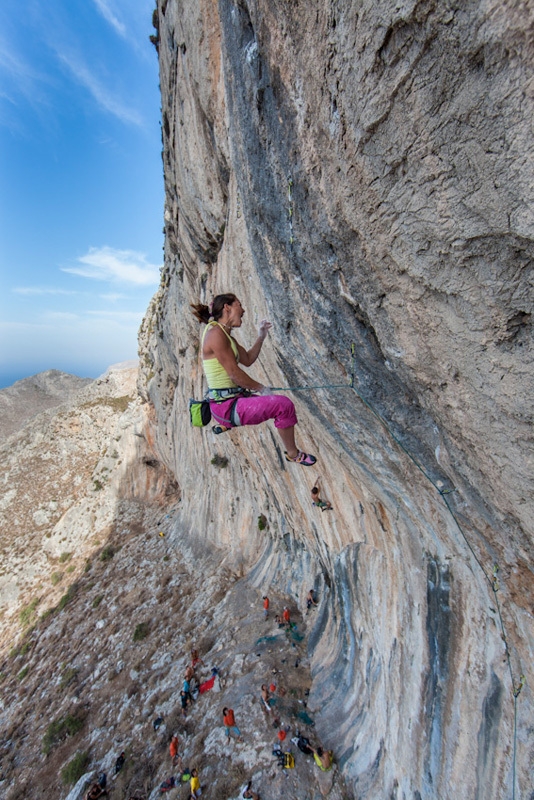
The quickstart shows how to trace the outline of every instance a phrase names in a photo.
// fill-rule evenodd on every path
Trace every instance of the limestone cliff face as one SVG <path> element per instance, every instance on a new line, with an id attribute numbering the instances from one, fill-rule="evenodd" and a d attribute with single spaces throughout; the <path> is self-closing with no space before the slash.
<path id="1" fill-rule="evenodd" d="M 195 536 L 226 548 L 261 587 L 277 586 L 302 598 L 314 582 L 323 598 L 311 637 L 312 696 L 323 741 L 333 748 L 357 798 L 497 798 L 513 795 L 513 760 L 516 792 L 529 792 L 533 584 L 532 341 L 533 160 L 531 142 L 534 7 L 526 2 L 381 2 L 250 0 L 159 0 L 155 17 L 161 73 L 163 150 L 166 190 L 166 254 L 162 283 L 141 329 L 142 390 L 153 406 L 152 438 L 159 456 L 174 473 L 182 491 L 183 514 Z M 237 292 L 248 312 L 238 337 L 251 343 L 257 320 L 268 315 L 274 326 L 252 374 L 273 386 L 349 384 L 351 342 L 355 342 L 355 388 L 296 392 L 300 444 L 320 457 L 315 471 L 285 465 L 275 431 L 268 425 L 217 436 L 189 428 L 186 401 L 203 390 L 198 327 L 187 305 L 197 299 L 208 302 L 219 291 Z M 318 472 L 335 512 L 322 514 L 310 506 L 309 492 Z M 514 690 L 523 672 L 528 680 L 517 700 L 517 739 L 514 744 Z M 209 463 L 216 453 L 229 459 L 225 470 Z M 265 514 L 268 528 L 259 531 L 258 514 Z M 500 590 L 491 588 L 496 564 Z"/>

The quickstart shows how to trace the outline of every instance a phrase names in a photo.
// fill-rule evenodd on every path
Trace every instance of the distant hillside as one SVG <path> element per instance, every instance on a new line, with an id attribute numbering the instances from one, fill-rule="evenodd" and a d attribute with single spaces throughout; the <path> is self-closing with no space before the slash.
<path id="1" fill-rule="evenodd" d="M 57 406 L 67 401 L 77 392 L 94 380 L 89 378 L 82 378 L 56 370 L 48 370 L 15 382 L 12 386 L 0 390 L 0 441 L 4 440 L 17 431 L 30 419 L 43 411 Z"/>

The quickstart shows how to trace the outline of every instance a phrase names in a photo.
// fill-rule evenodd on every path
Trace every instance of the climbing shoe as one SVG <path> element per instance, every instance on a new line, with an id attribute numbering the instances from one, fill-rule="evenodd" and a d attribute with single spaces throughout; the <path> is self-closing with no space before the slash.
<path id="1" fill-rule="evenodd" d="M 304 466 L 313 466 L 316 462 L 316 458 L 312 455 L 306 453 L 302 451 L 298 451 L 298 455 L 296 457 L 292 458 L 288 456 L 287 451 L 284 451 L 286 461 L 300 464 Z"/>
<path id="2" fill-rule="evenodd" d="M 217 435 L 225 432 L 229 430 L 230 429 L 221 425 L 217 425 L 212 427 L 212 432 Z"/>

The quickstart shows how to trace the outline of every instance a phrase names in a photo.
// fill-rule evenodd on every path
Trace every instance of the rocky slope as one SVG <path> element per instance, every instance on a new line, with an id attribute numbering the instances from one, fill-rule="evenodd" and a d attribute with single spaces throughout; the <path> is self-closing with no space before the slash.
<path id="1" fill-rule="evenodd" d="M 142 411 L 136 388 L 137 366 L 111 368 L 105 375 L 81 389 L 70 393 L 70 398 L 59 407 L 37 414 L 35 405 L 33 418 L 0 447 L 1 459 L 0 541 L 1 555 L 0 590 L 0 647 L 4 652 L 20 631 L 19 618 L 24 620 L 23 628 L 36 620 L 38 615 L 57 603 L 68 587 L 83 570 L 86 558 L 107 538 L 119 498 L 125 490 L 124 476 L 131 473 L 138 454 L 135 434 L 136 424 L 142 428 Z M 58 386 L 57 376 L 46 373 L 25 382 L 31 386 L 42 383 L 42 376 L 51 377 L 54 387 Z M 71 376 L 62 376 L 59 384 L 72 386 Z"/>
<path id="2" fill-rule="evenodd" d="M 532 756 L 533 542 L 532 400 L 532 158 L 530 136 L 534 9 L 530 3 L 386 2 L 293 2 L 254 0 L 159 0 L 154 19 L 161 74 L 166 211 L 166 260 L 160 287 L 141 331 L 142 392 L 150 402 L 153 446 L 181 487 L 183 522 L 206 547 L 217 547 L 255 583 L 299 595 L 315 581 L 325 599 L 309 642 L 318 731 L 335 752 L 354 796 L 362 798 L 496 798 L 529 792 Z M 187 399 L 202 392 L 198 329 L 187 304 L 229 290 L 237 293 L 248 311 L 240 340 L 251 343 L 257 319 L 270 315 L 274 327 L 253 375 L 272 386 L 336 385 L 350 382 L 350 343 L 355 343 L 355 387 L 295 393 L 301 444 L 321 459 L 313 473 L 284 464 L 277 439 L 269 425 L 217 437 L 188 428 Z M 319 469 L 335 513 L 321 514 L 309 506 L 309 491 Z M 215 455 L 229 460 L 224 471 L 210 463 Z M 515 703 L 522 673 L 527 680 Z"/>
<path id="3" fill-rule="evenodd" d="M 0 441 L 4 440 L 18 430 L 29 419 L 48 408 L 56 407 L 78 392 L 82 388 L 92 382 L 92 379 L 82 378 L 55 370 L 49 370 L 18 381 L 11 386 L 0 390 Z"/>

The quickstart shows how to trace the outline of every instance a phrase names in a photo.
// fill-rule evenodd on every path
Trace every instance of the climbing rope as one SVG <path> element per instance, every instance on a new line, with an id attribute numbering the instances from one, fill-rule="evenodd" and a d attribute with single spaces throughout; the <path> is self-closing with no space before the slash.
<path id="1" fill-rule="evenodd" d="M 498 577 L 499 566 L 495 563 L 490 576 L 474 550 L 459 520 L 448 499 L 448 495 L 454 492 L 455 488 L 445 489 L 436 482 L 392 431 L 385 420 L 380 414 L 358 391 L 354 386 L 355 374 L 355 346 L 352 342 L 351 349 L 351 370 L 349 383 L 339 384 L 329 384 L 321 386 L 305 386 L 271 387 L 273 391 L 292 391 L 347 388 L 352 390 L 366 407 L 379 421 L 390 436 L 424 476 L 438 492 L 472 555 L 492 589 L 499 618 L 502 639 L 505 646 L 505 651 L 512 687 L 514 701 L 513 740 L 512 800 L 515 800 L 515 785 L 517 734 L 517 699 L 525 683 L 525 677 L 522 673 L 517 685 L 514 678 L 510 652 L 499 599 L 497 594 L 500 588 Z"/>
<path id="2" fill-rule="evenodd" d="M 288 210 L 289 236 L 289 244 L 293 245 L 294 241 L 293 220 L 293 196 L 292 192 L 293 184 L 292 176 L 288 176 Z"/>

